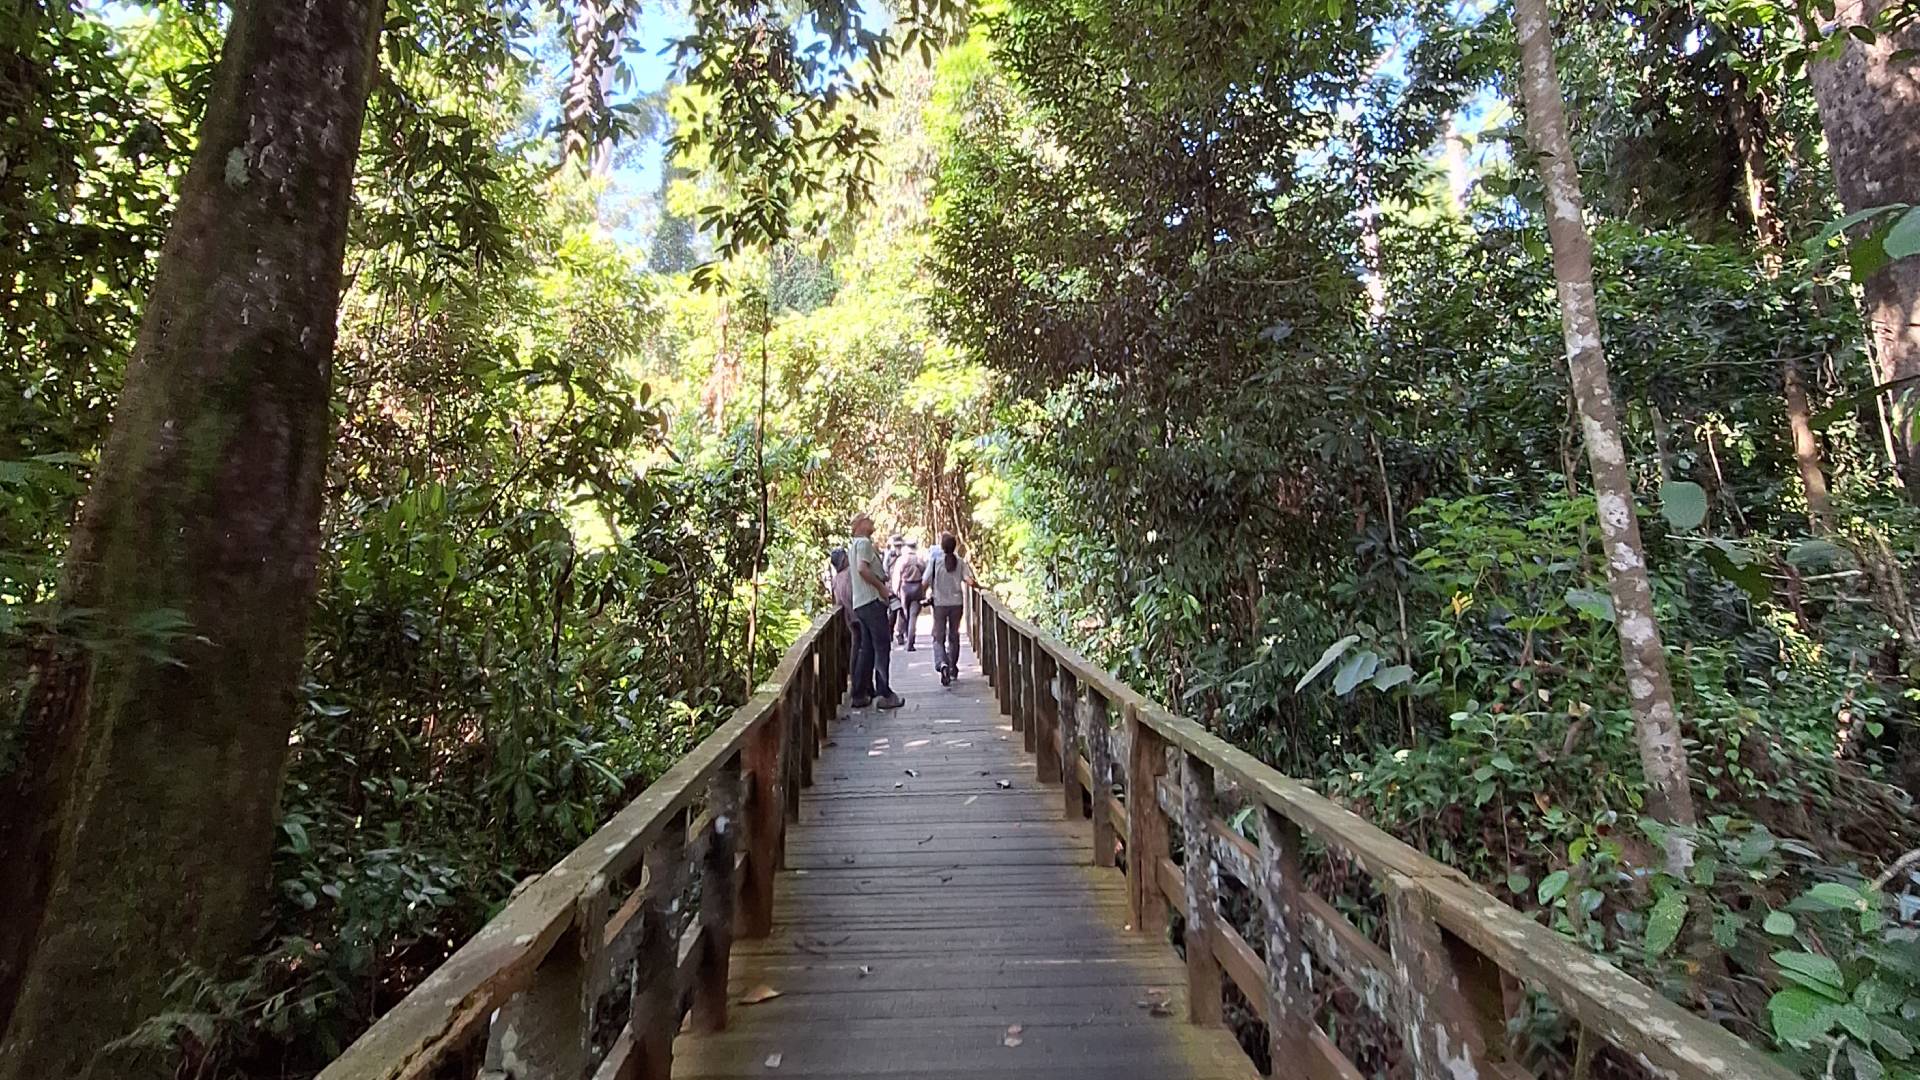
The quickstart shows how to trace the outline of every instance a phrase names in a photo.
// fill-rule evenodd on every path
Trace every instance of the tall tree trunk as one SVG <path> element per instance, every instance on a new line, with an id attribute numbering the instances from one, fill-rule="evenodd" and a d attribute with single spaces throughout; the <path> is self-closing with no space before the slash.
<path id="1" fill-rule="evenodd" d="M 1900 202 L 1920 205 L 1920 81 L 1913 58 L 1895 54 L 1920 48 L 1920 26 L 1910 26 L 1897 33 L 1879 35 L 1871 45 L 1848 36 L 1836 57 L 1812 64 L 1810 75 L 1840 198 L 1848 212 Z M 1889 263 L 1864 282 L 1865 314 L 1883 382 L 1920 376 L 1920 261 L 1912 257 Z M 1890 420 L 1896 467 L 1910 499 L 1920 502 L 1920 438 L 1914 427 L 1920 419 L 1920 391 L 1910 386 L 1893 391 Z M 1871 23 L 1886 5 L 1882 0 L 1839 0 L 1833 19 L 1841 27 Z"/>
<path id="2" fill-rule="evenodd" d="M 236 4 L 215 84 L 110 432 L 71 543 L 61 595 L 62 611 L 85 628 L 45 643 L 26 705 L 28 756 L 5 785 L 10 801 L 0 837 L 0 960 L 13 971 L 0 1080 L 136 1075 L 158 1069 L 95 1056 L 160 1007 L 169 978 L 185 964 L 218 971 L 256 940 L 314 579 L 329 428 L 328 394 L 352 180 L 382 15 L 381 0 L 252 0 Z"/>
<path id="3" fill-rule="evenodd" d="M 1776 209 L 1765 142 L 1767 127 L 1765 104 L 1742 73 L 1729 69 L 1728 111 L 1736 144 L 1748 217 L 1753 229 L 1761 266 L 1769 278 L 1778 276 L 1787 233 Z M 1816 534 L 1831 532 L 1831 505 L 1819 445 L 1811 424 L 1811 412 L 1803 372 L 1798 358 L 1789 355 L 1781 358 L 1783 398 L 1796 469 L 1802 481 L 1810 525 Z"/>
<path id="4" fill-rule="evenodd" d="M 1647 809 L 1656 820 L 1689 827 L 1695 823 L 1687 763 L 1663 644 L 1657 623 L 1619 423 L 1599 328 L 1589 235 L 1583 219 L 1582 197 L 1556 69 L 1546 0 L 1515 0 L 1513 14 L 1521 49 L 1521 83 L 1528 131 L 1545 187 L 1548 224 L 1573 393 L 1577 403 L 1594 486 L 1623 663 L 1648 787 Z M 1690 844 L 1676 835 L 1666 847 L 1669 867 L 1680 868 L 1690 861 Z"/>

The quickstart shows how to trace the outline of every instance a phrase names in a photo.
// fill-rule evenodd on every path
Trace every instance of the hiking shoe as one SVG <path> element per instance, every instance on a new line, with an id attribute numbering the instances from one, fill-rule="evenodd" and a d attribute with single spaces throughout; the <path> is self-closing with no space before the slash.
<path id="1" fill-rule="evenodd" d="M 944 667 L 941 671 L 941 682 L 942 686 L 950 686 L 952 681 L 952 674 Z"/>
<path id="2" fill-rule="evenodd" d="M 870 707 L 873 703 L 872 697 L 854 697 L 849 702 L 849 706 L 854 709 L 862 709 Z"/>
<path id="3" fill-rule="evenodd" d="M 904 699 L 895 693 L 874 699 L 873 705 L 877 708 L 883 710 L 900 709 L 904 704 Z"/>

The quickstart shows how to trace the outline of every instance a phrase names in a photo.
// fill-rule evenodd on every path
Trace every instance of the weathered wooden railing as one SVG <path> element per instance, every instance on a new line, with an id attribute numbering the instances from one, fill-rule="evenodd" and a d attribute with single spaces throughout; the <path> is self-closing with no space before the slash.
<path id="1" fill-rule="evenodd" d="M 673 1039 L 690 1011 L 694 1030 L 717 1031 L 727 1024 L 729 955 L 734 937 L 763 937 L 771 931 L 774 876 L 783 858 L 785 830 L 846 685 L 850 656 L 842 620 L 823 615 L 788 651 L 770 678 L 734 715 L 561 862 L 522 889 L 495 918 L 320 1074 L 321 1080 L 380 1080 L 458 1075 L 496 1080 L 660 1080 L 670 1075 Z"/>
<path id="2" fill-rule="evenodd" d="M 1356 815 L 1144 697 L 1009 610 L 996 597 L 977 591 L 970 596 L 972 642 L 1000 702 L 1035 761 L 1040 781 L 1061 783 L 1067 812 L 1091 816 L 1095 863 L 1125 866 L 1134 925 L 1147 932 L 1166 929 L 1172 911 L 1183 916 L 1191 1021 L 1222 1023 L 1224 975 L 1267 1027 L 1275 1075 L 1313 1080 L 1358 1080 L 1362 1073 L 1321 1024 L 1333 982 L 1385 1024 L 1417 1080 L 1529 1077 L 1508 1024 L 1529 992 L 1543 994 L 1577 1022 L 1587 1055 L 1595 1038 L 1655 1076 L 1677 1080 L 1788 1079 L 1791 1075 L 1731 1033 L 1693 1015 Z M 1387 931 L 1384 949 L 1309 885 L 1303 867 L 1309 855 L 1359 868 L 1378 891 Z M 1229 886 L 1252 901 L 1260 948 L 1245 940 L 1220 902 Z M 1229 818 L 1250 807 L 1259 843 L 1249 842 L 1227 824 Z"/>

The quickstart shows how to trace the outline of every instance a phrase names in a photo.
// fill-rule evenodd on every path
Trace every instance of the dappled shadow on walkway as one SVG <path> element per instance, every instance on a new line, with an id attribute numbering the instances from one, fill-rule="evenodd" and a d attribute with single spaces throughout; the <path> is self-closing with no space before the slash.
<path id="1" fill-rule="evenodd" d="M 1091 839 L 1086 821 L 1065 819 L 1058 787 L 1041 784 L 969 651 L 963 654 L 960 681 L 942 689 L 925 644 L 919 651 L 893 653 L 894 682 L 908 704 L 896 713 L 860 710 L 835 721 L 790 835 L 771 937 L 734 945 L 730 1030 L 720 1035 L 682 1036 L 676 1048 L 675 1077 L 915 1077 L 942 1080 L 990 1076 L 1007 1080 L 1244 1080 L 1256 1074 L 1228 1033 L 1186 1024 L 1185 967 L 1162 938 L 1129 932 L 1125 877 L 1090 865 Z"/>

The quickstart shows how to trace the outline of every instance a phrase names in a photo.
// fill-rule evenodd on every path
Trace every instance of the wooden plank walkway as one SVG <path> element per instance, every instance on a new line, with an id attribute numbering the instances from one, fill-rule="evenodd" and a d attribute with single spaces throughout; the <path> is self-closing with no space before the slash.
<path id="1" fill-rule="evenodd" d="M 894 685 L 908 700 L 897 713 L 861 710 L 835 722 L 790 834 L 770 938 L 734 943 L 730 994 L 736 1004 L 767 987 L 781 995 L 759 1003 L 734 1005 L 726 1033 L 681 1036 L 675 1048 L 674 1077 L 913 1077 L 948 1080 L 990 1076 L 1007 1080 L 1247 1080 L 1257 1075 L 1229 1033 L 1186 1023 L 1185 966 L 1163 938 L 1130 932 L 1123 874 L 1091 865 L 1091 831 L 1085 820 L 1066 820 L 1058 787 L 1041 784 L 969 651 L 954 688 L 941 688 L 924 635 L 918 652 L 893 652 Z"/>

